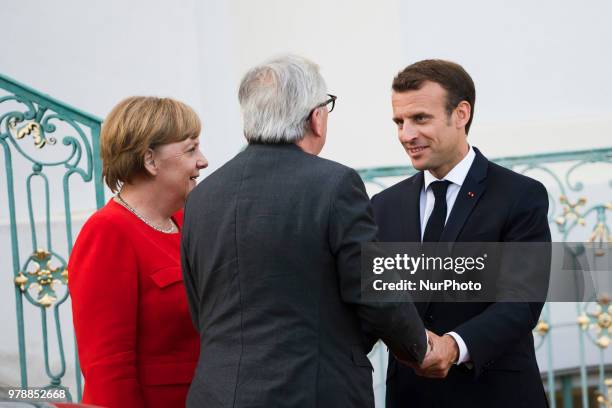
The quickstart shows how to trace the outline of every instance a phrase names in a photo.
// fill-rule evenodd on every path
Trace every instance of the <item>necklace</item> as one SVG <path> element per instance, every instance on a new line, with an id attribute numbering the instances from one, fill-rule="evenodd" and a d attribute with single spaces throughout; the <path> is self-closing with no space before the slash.
<path id="1" fill-rule="evenodd" d="M 170 220 L 171 225 L 167 228 L 162 228 L 155 225 L 146 218 L 140 214 L 132 207 L 121 197 L 119 192 L 116 196 L 119 201 L 119 203 L 127 209 L 147 225 L 157 231 L 168 234 L 175 232 L 176 228 L 174 221 Z"/>

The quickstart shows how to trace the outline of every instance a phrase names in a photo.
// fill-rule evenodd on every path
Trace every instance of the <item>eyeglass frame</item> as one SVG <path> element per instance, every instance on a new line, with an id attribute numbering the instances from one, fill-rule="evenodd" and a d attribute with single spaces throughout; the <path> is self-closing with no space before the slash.
<path id="1" fill-rule="evenodd" d="M 332 112 L 335 106 L 335 101 L 337 100 L 337 96 L 332 94 L 327 94 L 330 98 L 323 102 L 315 106 L 309 113 L 304 120 L 309 120 L 309 119 L 314 111 L 319 108 L 324 107 L 330 103 L 332 103 L 332 107 L 328 110 L 328 114 Z"/>

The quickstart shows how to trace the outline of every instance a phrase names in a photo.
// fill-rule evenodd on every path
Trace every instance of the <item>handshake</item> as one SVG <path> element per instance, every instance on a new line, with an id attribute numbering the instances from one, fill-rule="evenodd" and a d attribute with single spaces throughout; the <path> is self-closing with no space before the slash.
<path id="1" fill-rule="evenodd" d="M 441 379 L 446 377 L 452 365 L 458 361 L 459 355 L 459 348 L 456 341 L 451 335 L 447 334 L 439 336 L 427 329 L 427 351 L 423 363 L 419 364 L 398 359 L 402 363 L 412 368 L 417 375 L 430 378 L 436 378 Z"/>

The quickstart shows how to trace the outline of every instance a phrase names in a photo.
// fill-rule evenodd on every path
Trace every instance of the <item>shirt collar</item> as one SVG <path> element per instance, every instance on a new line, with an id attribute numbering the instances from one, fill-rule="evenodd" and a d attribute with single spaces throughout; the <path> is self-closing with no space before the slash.
<path id="1" fill-rule="evenodd" d="M 475 158 L 475 153 L 472 147 L 470 145 L 467 155 L 441 180 L 447 180 L 454 184 L 458 185 L 460 188 L 463 183 Z M 430 184 L 436 181 L 440 181 L 436 177 L 427 170 L 424 173 L 424 190 L 426 191 Z"/>

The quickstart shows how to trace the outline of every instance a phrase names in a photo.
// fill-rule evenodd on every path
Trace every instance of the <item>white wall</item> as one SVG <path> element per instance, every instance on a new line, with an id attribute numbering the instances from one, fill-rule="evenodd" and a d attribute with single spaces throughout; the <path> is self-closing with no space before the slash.
<path id="1" fill-rule="evenodd" d="M 579 7 L 568 1 L 492 1 L 480 0 L 468 2 L 434 1 L 423 2 L 390 0 L 374 3 L 361 1 L 313 1 L 307 2 L 263 0 L 255 2 L 232 0 L 232 8 L 236 61 L 239 73 L 271 55 L 288 51 L 308 56 L 320 64 L 330 90 L 339 96 L 337 107 L 330 117 L 328 142 L 322 155 L 356 167 L 405 164 L 409 161 L 396 141 L 394 125 L 391 121 L 390 86 L 393 76 L 408 64 L 424 58 L 446 58 L 461 63 L 474 78 L 477 90 L 477 100 L 470 140 L 491 157 L 608 146 L 612 129 L 612 81 L 608 78 L 612 63 L 612 30 L 606 19 L 612 11 L 612 5 L 605 0 L 595 1 Z"/>
<path id="2" fill-rule="evenodd" d="M 211 171 L 227 161 L 243 144 L 236 92 L 241 75 L 251 66 L 274 55 L 287 52 L 305 55 L 320 64 L 331 93 L 339 96 L 336 110 L 330 116 L 328 142 L 322 155 L 355 167 L 408 164 L 407 158 L 397 142 L 390 109 L 390 84 L 394 75 L 406 65 L 423 58 L 447 58 L 460 62 L 473 76 L 477 89 L 477 101 L 470 141 L 491 157 L 610 146 L 612 131 L 612 53 L 612 27 L 609 23 L 612 2 L 595 0 L 580 5 L 567 1 L 410 1 L 388 0 L 377 2 L 338 0 L 283 1 L 279 0 L 88 1 L 60 0 L 52 2 L 24 0 L 1 4 L 2 38 L 0 72 L 102 118 L 123 97 L 136 94 L 171 96 L 189 103 L 203 117 L 202 150 L 209 160 Z M 3 161 L 0 157 L 0 270 L 11 271 Z M 91 192 L 84 190 L 75 194 L 74 211 L 87 214 L 93 210 Z M 1 336 L 0 353 L 3 357 L 14 351 L 15 325 L 7 323 L 8 336 Z M 2 292 L 3 307 L 13 313 L 12 288 Z M 0 371 L 0 382 L 16 383 L 10 371 Z M 40 359 L 40 346 L 31 346 L 32 360 Z M 31 166 L 16 162 L 17 173 L 25 173 Z M 17 206 L 23 210 L 25 201 L 21 190 Z M 48 147 L 49 158 L 61 150 Z"/>

